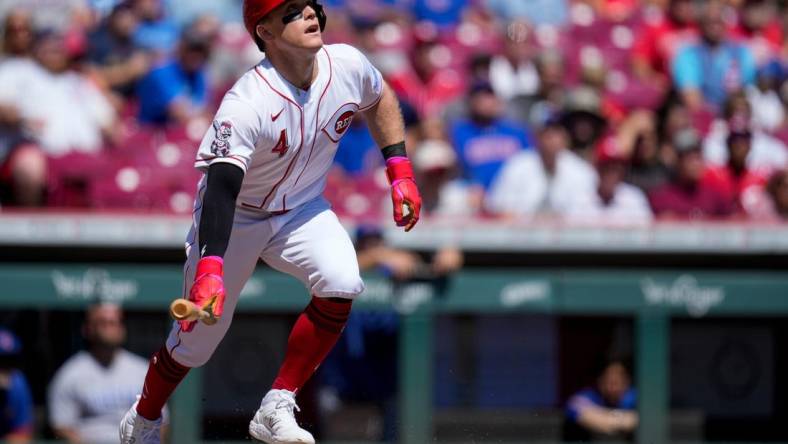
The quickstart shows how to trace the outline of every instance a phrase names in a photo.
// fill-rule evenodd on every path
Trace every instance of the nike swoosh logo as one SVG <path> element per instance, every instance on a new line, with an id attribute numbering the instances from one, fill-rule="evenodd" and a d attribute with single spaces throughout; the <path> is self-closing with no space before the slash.
<path id="1" fill-rule="evenodd" d="M 271 116 L 272 122 L 275 122 L 280 116 L 283 113 L 284 109 L 284 107 L 280 112 L 275 115 L 273 115 Z"/>

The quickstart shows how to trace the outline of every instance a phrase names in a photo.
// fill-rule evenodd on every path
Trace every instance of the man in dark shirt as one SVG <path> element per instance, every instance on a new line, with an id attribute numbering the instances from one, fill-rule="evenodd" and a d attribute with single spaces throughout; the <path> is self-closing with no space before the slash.
<path id="1" fill-rule="evenodd" d="M 728 194 L 710 182 L 702 180 L 706 169 L 701 150 L 701 139 L 695 130 L 688 128 L 677 133 L 673 141 L 674 148 L 677 154 L 677 162 L 673 179 L 668 183 L 654 190 L 649 196 L 654 213 L 659 217 L 666 218 L 695 219 L 721 218 L 731 215 L 734 211 L 733 203 Z"/>

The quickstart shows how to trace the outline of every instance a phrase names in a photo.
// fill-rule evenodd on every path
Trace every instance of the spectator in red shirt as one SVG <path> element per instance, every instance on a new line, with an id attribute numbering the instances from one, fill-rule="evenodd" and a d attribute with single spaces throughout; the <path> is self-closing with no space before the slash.
<path id="1" fill-rule="evenodd" d="M 747 167 L 747 158 L 751 149 L 752 135 L 748 129 L 744 128 L 732 130 L 726 140 L 729 155 L 727 164 L 719 167 L 710 167 L 705 174 L 704 180 L 710 185 L 723 191 L 730 197 L 737 212 L 745 214 L 752 214 L 754 207 L 762 203 L 760 198 L 762 189 L 766 182 L 766 177 L 758 172 Z"/>
<path id="2" fill-rule="evenodd" d="M 677 154 L 677 162 L 673 180 L 665 185 L 654 190 L 649 196 L 654 213 L 661 218 L 696 219 L 723 218 L 732 215 L 735 211 L 728 193 L 713 184 L 703 180 L 705 169 L 701 148 L 701 140 L 695 129 L 686 129 L 677 133 L 673 141 L 674 148 Z"/>
<path id="3" fill-rule="evenodd" d="M 441 111 L 450 103 L 459 98 L 465 90 L 465 78 L 458 70 L 450 66 L 452 54 L 446 46 L 436 42 L 420 43 L 413 51 L 413 66 L 405 65 L 393 72 L 387 73 L 387 80 L 396 93 L 410 103 L 414 105 L 421 116 L 433 115 Z"/>
<path id="4" fill-rule="evenodd" d="M 698 38 L 698 31 L 695 25 L 695 12 L 692 0 L 670 0 L 666 14 L 654 22 L 646 24 L 639 34 L 640 36 L 633 48 L 633 61 L 635 73 L 642 79 L 668 83 L 669 64 L 680 47 L 686 43 L 695 42 Z"/>

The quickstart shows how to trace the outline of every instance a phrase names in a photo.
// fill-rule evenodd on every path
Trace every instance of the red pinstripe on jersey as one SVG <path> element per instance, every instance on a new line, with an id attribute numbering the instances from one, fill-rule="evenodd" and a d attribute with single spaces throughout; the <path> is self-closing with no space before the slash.
<path id="1" fill-rule="evenodd" d="M 305 171 L 311 159 L 312 155 L 319 133 L 320 107 L 325 96 L 331 84 L 333 77 L 333 67 L 332 62 L 327 50 L 323 49 L 327 57 L 329 68 L 329 78 L 325 88 L 318 101 L 315 120 L 315 131 L 312 145 L 306 162 L 301 172 L 292 186 L 296 185 Z"/>

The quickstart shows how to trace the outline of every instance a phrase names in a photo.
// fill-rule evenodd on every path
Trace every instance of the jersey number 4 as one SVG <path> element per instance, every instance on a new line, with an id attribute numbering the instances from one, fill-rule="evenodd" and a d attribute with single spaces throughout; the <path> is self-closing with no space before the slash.
<path id="1" fill-rule="evenodd" d="M 280 136 L 276 146 L 272 149 L 272 153 L 277 153 L 281 157 L 285 155 L 289 148 L 287 137 L 286 129 L 283 129 L 280 134 Z"/>

